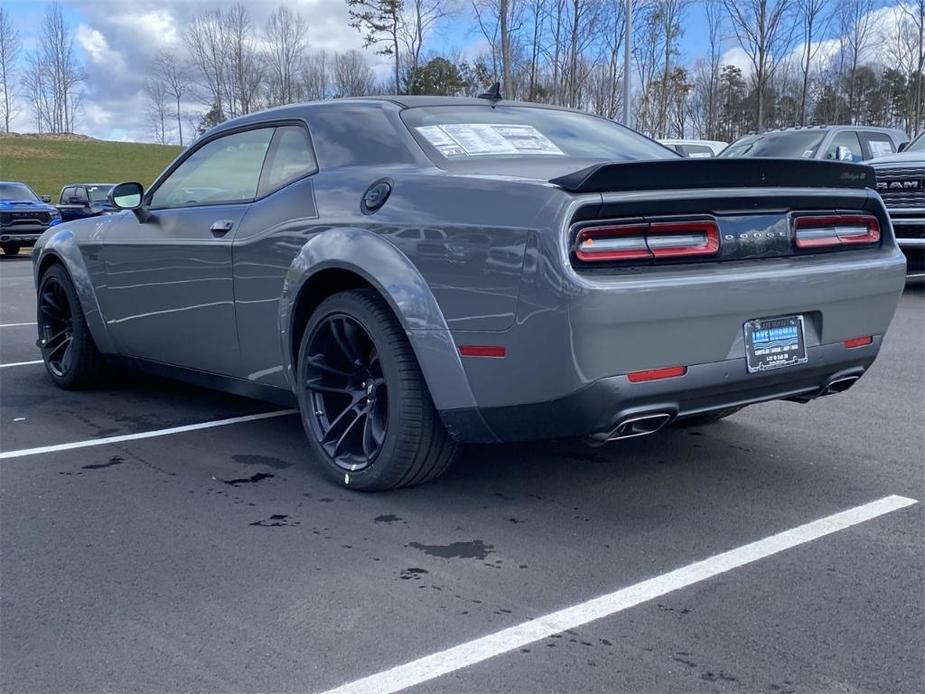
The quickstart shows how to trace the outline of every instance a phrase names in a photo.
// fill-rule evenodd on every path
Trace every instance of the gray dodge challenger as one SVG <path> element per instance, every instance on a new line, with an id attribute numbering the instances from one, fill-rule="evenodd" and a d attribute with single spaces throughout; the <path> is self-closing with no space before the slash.
<path id="1" fill-rule="evenodd" d="M 500 100 L 491 98 L 382 97 L 293 105 L 231 120 L 212 129 L 179 156 L 145 192 L 139 183 L 120 183 L 109 195 L 117 213 L 49 228 L 34 249 L 39 344 L 50 379 L 63 388 L 89 387 L 120 364 L 299 408 L 314 462 L 349 489 L 380 490 L 421 483 L 448 469 L 460 444 L 577 436 L 596 443 L 650 434 L 673 422 L 709 423 L 753 403 L 781 399 L 803 402 L 846 390 L 875 360 L 903 287 L 905 265 L 869 167 L 854 164 L 804 160 L 724 159 L 690 160 L 612 121 L 570 110 Z"/>

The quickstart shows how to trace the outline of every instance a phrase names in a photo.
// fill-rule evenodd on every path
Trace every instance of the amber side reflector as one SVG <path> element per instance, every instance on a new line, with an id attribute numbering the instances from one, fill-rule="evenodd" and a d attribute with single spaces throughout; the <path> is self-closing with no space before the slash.
<path id="1" fill-rule="evenodd" d="M 506 356 L 506 349 L 504 346 L 490 345 L 459 345 L 458 349 L 461 356 L 474 357 L 502 358 Z"/>
<path id="2" fill-rule="evenodd" d="M 657 369 L 641 371 L 629 373 L 627 376 L 629 381 L 633 383 L 671 378 L 682 376 L 686 373 L 686 366 L 673 366 Z"/>
<path id="3" fill-rule="evenodd" d="M 850 349 L 865 346 L 872 344 L 873 340 L 873 336 L 865 336 L 861 337 L 858 337 L 846 340 L 843 343 L 845 347 Z"/>

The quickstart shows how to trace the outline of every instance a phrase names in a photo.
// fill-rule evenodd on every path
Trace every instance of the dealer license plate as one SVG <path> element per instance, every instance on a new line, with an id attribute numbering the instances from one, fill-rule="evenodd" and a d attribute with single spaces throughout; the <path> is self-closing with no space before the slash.
<path id="1" fill-rule="evenodd" d="M 748 372 L 755 373 L 807 363 L 806 349 L 804 339 L 804 321 L 802 315 L 750 320 L 744 324 L 745 347 Z"/>

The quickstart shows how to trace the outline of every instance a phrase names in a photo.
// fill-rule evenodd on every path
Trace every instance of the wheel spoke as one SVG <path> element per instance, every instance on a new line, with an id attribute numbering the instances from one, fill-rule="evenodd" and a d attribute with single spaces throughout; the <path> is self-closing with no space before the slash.
<path id="1" fill-rule="evenodd" d="M 323 354 L 319 354 L 308 356 L 308 364 L 314 368 L 328 373 L 345 377 L 348 377 L 352 375 L 349 371 L 337 367 L 330 363 Z"/>
<path id="2" fill-rule="evenodd" d="M 346 336 L 345 321 L 339 320 L 331 322 L 330 330 L 335 342 L 348 363 L 352 366 L 358 365 L 358 359 L 357 355 L 353 350 L 348 337 Z"/>
<path id="3" fill-rule="evenodd" d="M 340 449 L 351 432 L 357 423 L 362 418 L 367 418 L 367 413 L 363 410 L 357 411 L 357 416 L 348 424 L 334 446 L 332 453 L 332 456 L 336 458 Z"/>
<path id="4" fill-rule="evenodd" d="M 318 392 L 331 393 L 343 395 L 354 395 L 356 391 L 348 386 L 338 386 L 326 384 L 319 379 L 310 379 L 306 381 L 306 387 L 310 390 Z"/>
<path id="5" fill-rule="evenodd" d="M 337 435 L 336 429 L 346 420 L 350 414 L 354 417 L 347 425 L 345 429 L 349 429 L 355 421 L 360 415 L 361 410 L 357 409 L 357 402 L 351 402 L 348 406 L 343 409 L 330 423 L 324 433 L 322 443 L 331 443 Z"/>
<path id="6" fill-rule="evenodd" d="M 57 345 L 50 347 L 46 343 L 47 355 L 48 359 L 51 360 L 57 352 L 58 353 L 63 348 L 67 348 L 71 343 L 72 335 L 68 334 L 64 334 L 65 330 L 55 336 L 56 338 L 63 334 L 65 336 L 59 341 Z"/>

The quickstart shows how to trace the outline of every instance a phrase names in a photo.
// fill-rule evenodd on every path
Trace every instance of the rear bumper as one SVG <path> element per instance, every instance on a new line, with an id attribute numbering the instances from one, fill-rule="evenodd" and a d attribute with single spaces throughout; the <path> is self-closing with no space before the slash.
<path id="1" fill-rule="evenodd" d="M 517 441 L 535 439 L 591 436 L 603 440 L 623 421 L 641 414 L 654 412 L 667 413 L 674 419 L 779 399 L 791 399 L 804 402 L 822 396 L 827 386 L 836 380 L 861 376 L 873 362 L 880 348 L 882 338 L 877 335 L 869 346 L 848 349 L 841 343 L 819 345 L 808 349 L 809 361 L 803 365 L 755 374 L 747 373 L 744 357 L 689 366 L 684 376 L 656 381 L 631 383 L 625 375 L 602 378 L 576 392 L 554 400 L 523 405 L 452 410 L 441 413 L 449 431 L 461 441 L 474 442 Z"/>

